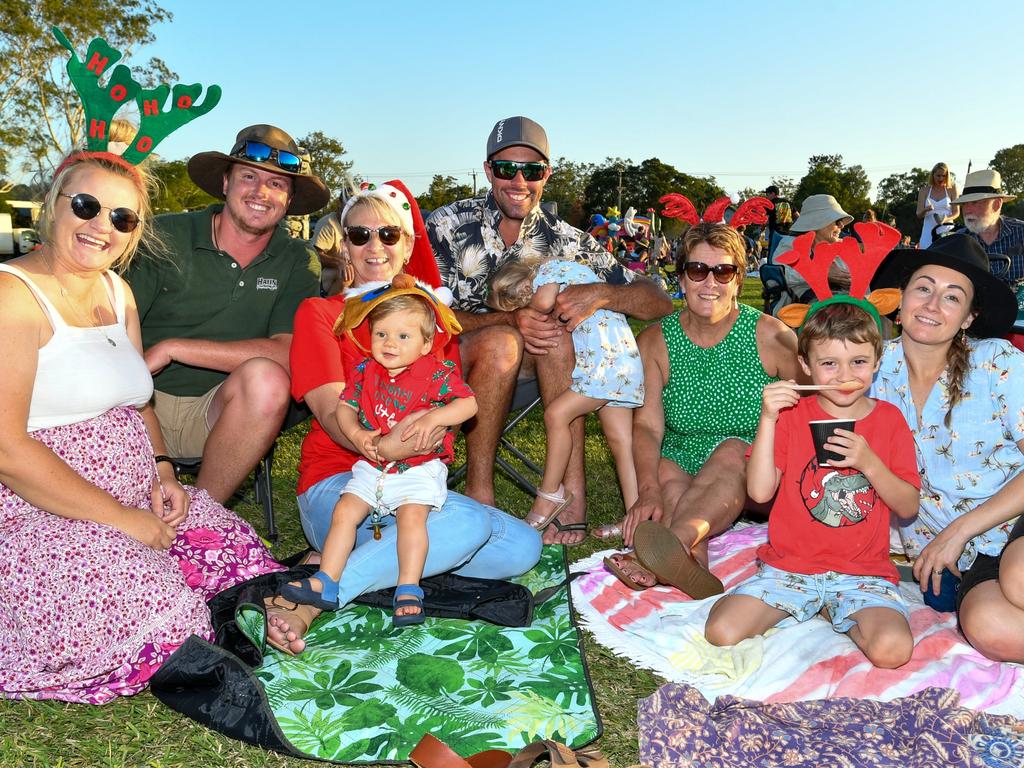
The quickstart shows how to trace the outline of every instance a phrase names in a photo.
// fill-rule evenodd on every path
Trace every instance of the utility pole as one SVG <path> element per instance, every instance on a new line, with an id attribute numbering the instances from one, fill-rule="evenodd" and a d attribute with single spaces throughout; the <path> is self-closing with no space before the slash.
<path id="1" fill-rule="evenodd" d="M 472 169 L 471 173 L 473 180 L 473 197 L 477 196 L 476 195 L 477 187 L 477 173 L 476 169 Z"/>
<path id="2" fill-rule="evenodd" d="M 621 216 L 622 206 L 622 177 L 624 170 L 621 165 L 617 168 L 618 176 L 618 198 L 617 207 Z"/>

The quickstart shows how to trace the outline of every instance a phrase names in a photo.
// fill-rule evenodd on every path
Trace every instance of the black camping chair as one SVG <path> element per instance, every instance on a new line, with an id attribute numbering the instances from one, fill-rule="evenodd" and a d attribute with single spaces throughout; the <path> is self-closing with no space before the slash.
<path id="1" fill-rule="evenodd" d="M 501 431 L 496 459 L 496 467 L 525 493 L 532 496 L 536 495 L 537 487 L 519 469 L 524 468 L 535 475 L 539 480 L 544 470 L 512 443 L 511 434 L 516 428 L 541 402 L 537 379 L 524 379 L 517 382 L 510 411 L 510 417 Z M 464 463 L 449 473 L 447 487 L 452 488 L 466 475 L 468 465 Z"/>
<path id="2" fill-rule="evenodd" d="M 262 505 L 267 532 L 267 539 L 273 543 L 277 543 L 278 533 L 273 502 L 272 479 L 272 471 L 277 439 L 257 464 L 253 473 L 253 503 Z M 301 423 L 310 417 L 311 413 L 307 407 L 292 401 L 279 434 Z M 177 476 L 186 475 L 197 477 L 202 464 L 202 457 L 181 457 L 173 459 L 173 465 Z"/>

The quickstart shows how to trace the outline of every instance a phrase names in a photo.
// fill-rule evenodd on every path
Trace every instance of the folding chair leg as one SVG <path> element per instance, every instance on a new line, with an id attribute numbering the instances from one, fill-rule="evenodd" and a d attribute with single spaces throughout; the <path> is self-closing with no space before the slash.
<path id="1" fill-rule="evenodd" d="M 500 456 L 496 456 L 496 465 L 506 474 L 508 478 L 520 488 L 525 493 L 531 496 L 536 496 L 537 488 L 533 485 L 510 464 L 507 460 Z"/>
<path id="2" fill-rule="evenodd" d="M 257 465 L 254 472 L 254 486 L 256 501 L 262 504 L 264 512 L 264 516 L 268 534 L 267 539 L 276 544 L 278 537 L 274 508 L 273 509 L 272 479 L 271 475 L 276 442 Z"/>

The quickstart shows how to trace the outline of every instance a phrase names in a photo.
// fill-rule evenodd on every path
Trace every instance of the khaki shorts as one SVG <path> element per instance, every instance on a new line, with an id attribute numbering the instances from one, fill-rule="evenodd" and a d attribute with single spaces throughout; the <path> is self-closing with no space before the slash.
<path id="1" fill-rule="evenodd" d="M 195 397 L 179 397 L 158 391 L 154 393 L 154 409 L 159 420 L 163 437 L 170 455 L 176 458 L 194 458 L 202 456 L 206 440 L 211 430 L 207 418 L 210 405 L 221 385 L 218 385 L 203 395 Z"/>

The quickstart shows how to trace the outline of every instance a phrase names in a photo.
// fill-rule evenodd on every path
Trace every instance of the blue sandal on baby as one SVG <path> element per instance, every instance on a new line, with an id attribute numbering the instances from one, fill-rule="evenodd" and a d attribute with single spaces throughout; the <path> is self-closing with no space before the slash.
<path id="1" fill-rule="evenodd" d="M 298 587 L 288 583 L 280 589 L 280 596 L 299 604 L 313 606 L 322 610 L 334 611 L 338 609 L 338 603 L 339 583 L 322 571 L 317 571 L 312 577 L 298 581 Z M 311 582 L 315 578 L 322 586 L 321 592 L 314 591 Z"/>
<path id="2" fill-rule="evenodd" d="M 393 599 L 393 609 L 402 608 L 419 608 L 419 613 L 393 614 L 393 626 L 397 628 L 423 623 L 425 618 L 423 599 L 424 595 L 422 588 L 414 584 L 404 584 L 396 587 Z"/>

